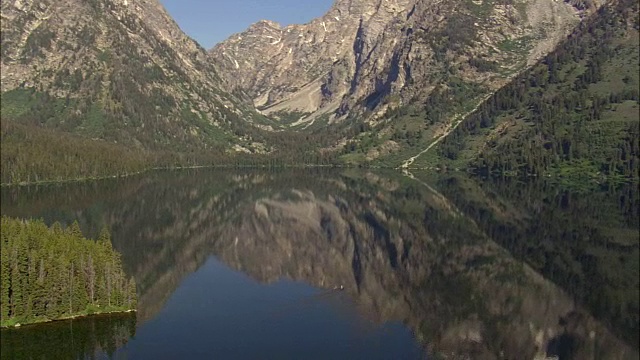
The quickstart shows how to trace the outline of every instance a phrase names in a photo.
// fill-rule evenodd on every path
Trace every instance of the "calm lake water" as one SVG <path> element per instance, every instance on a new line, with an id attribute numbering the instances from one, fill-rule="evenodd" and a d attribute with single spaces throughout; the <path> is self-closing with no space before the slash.
<path id="1" fill-rule="evenodd" d="M 638 185 L 567 187 L 540 181 L 524 183 L 513 180 L 481 180 L 459 175 L 438 176 L 417 173 L 407 177 L 397 172 L 359 171 L 252 171 L 188 170 L 159 172 L 123 179 L 60 185 L 2 188 L 1 214 L 24 218 L 38 218 L 67 225 L 77 220 L 86 236 L 96 237 L 103 227 L 111 229 L 114 247 L 121 252 L 125 271 L 136 278 L 139 301 L 138 313 L 95 317 L 1 331 L 1 359 L 56 358 L 174 359 L 524 359 L 638 359 L 639 281 Z"/>

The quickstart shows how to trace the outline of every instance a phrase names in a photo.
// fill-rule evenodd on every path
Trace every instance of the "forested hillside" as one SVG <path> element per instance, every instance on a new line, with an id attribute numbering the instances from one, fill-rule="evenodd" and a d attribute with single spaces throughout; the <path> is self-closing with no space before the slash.
<path id="1" fill-rule="evenodd" d="M 0 126 L 0 140 L 2 147 L 0 154 L 0 165 L 2 169 L 0 178 L 2 184 L 19 184 L 121 176 L 129 175 L 155 168 L 178 167 L 201 165 L 229 165 L 252 164 L 250 157 L 233 156 L 221 150 L 215 151 L 198 152 L 194 150 L 180 152 L 160 150 L 153 151 L 132 148 L 121 144 L 95 139 L 90 139 L 77 135 L 36 126 L 17 123 L 4 119 Z M 262 164 L 268 164 L 268 160 L 258 160 Z"/>
<path id="2" fill-rule="evenodd" d="M 3 216 L 0 232 L 2 253 L 0 280 L 0 319 L 2 326 L 38 322 L 94 313 L 135 309 L 136 305 L 136 287 L 133 278 L 127 278 L 123 271 L 120 256 L 111 246 L 110 236 L 105 229 L 96 242 L 84 238 L 77 223 L 63 230 L 59 223 L 48 228 L 43 221 L 35 220 L 23 221 Z"/>
<path id="3" fill-rule="evenodd" d="M 317 149 L 328 145 L 334 137 L 323 132 L 306 134 L 278 132 L 270 133 L 268 137 L 269 141 L 277 146 L 277 150 L 267 154 L 260 154 L 253 152 L 230 153 L 221 149 L 210 149 L 204 152 L 193 149 L 182 151 L 159 150 L 153 151 L 132 148 L 121 144 L 95 139 L 88 139 L 82 136 L 32 125 L 23 124 L 3 119 L 0 125 L 0 141 L 2 148 L 0 155 L 1 181 L 2 185 L 73 180 L 129 175 L 155 168 L 169 168 L 201 166 L 250 167 L 274 167 L 340 164 L 334 153 Z"/>
<path id="4" fill-rule="evenodd" d="M 103 141 L 99 141 L 88 139 L 75 135 L 11 122 L 7 120 L 2 120 L 0 132 L 2 149 L 0 153 L 0 164 L 2 168 L 1 179 L 2 184 L 11 184 L 63 180 L 78 178 L 91 178 L 131 174 L 143 170 L 153 164 L 151 154 L 142 150 L 135 151 L 120 145 Z"/>
<path id="5" fill-rule="evenodd" d="M 438 167 L 472 169 L 480 173 L 604 177 L 621 179 L 637 178 L 640 148 L 638 3 L 631 0 L 602 1 L 482 2 L 457 1 L 439 4 L 422 2 L 411 11 L 412 1 L 393 1 L 378 9 L 365 26 L 357 25 L 371 3 L 338 1 L 329 13 L 348 12 L 349 20 L 327 15 L 310 23 L 313 35 L 308 45 L 300 27 L 278 29 L 263 21 L 246 34 L 209 54 L 181 31 L 157 1 L 75 0 L 2 2 L 2 43 L 0 57 L 3 75 L 0 111 L 2 146 L 0 182 L 10 184 L 124 175 L 158 167 L 211 166 L 286 166 L 319 165 Z M 277 32 L 296 45 L 302 57 L 274 73 L 283 84 L 270 83 L 269 77 L 237 79 L 245 71 L 260 73 L 292 56 L 273 44 L 262 49 L 287 57 L 264 66 L 264 59 L 248 51 Z M 324 45 L 357 62 L 328 60 Z M 284 102 L 311 102 L 315 110 L 282 107 Z M 237 69 L 233 53 L 247 57 L 254 66 Z M 254 108 L 263 97 L 272 109 L 261 114 Z M 327 44 L 329 40 L 355 36 L 353 43 Z M 253 79 L 263 85 L 245 89 Z M 319 67 L 304 64 L 314 58 Z M 431 28 L 420 25 L 435 22 Z"/>
<path id="6" fill-rule="evenodd" d="M 583 175 L 634 178 L 638 177 L 640 128 L 639 93 L 638 2 L 633 0 L 622 0 L 614 6 L 603 7 L 592 20 L 584 23 L 557 49 L 538 64 L 515 79 L 512 83 L 500 90 L 471 115 L 437 147 L 437 156 L 426 156 L 415 165 L 442 164 L 459 167 L 471 166 L 481 172 L 573 176 Z"/>

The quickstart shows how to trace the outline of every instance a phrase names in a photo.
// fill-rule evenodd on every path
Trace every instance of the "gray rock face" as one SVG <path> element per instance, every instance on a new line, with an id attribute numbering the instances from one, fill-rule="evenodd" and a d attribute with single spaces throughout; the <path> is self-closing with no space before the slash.
<path id="1" fill-rule="evenodd" d="M 331 113 L 337 119 L 347 114 L 361 114 L 366 110 L 372 111 L 370 119 L 378 118 L 387 109 L 427 98 L 434 87 L 440 84 L 445 74 L 454 72 L 467 83 L 479 85 L 487 92 L 497 89 L 521 69 L 545 55 L 576 25 L 580 18 L 601 5 L 601 1 L 581 2 L 559 2 L 555 0 L 502 1 L 486 0 L 468 1 L 406 0 L 338 0 L 325 15 L 306 24 L 283 27 L 273 22 L 261 21 L 212 48 L 209 54 L 218 65 L 222 77 L 234 88 L 244 90 L 263 112 L 298 111 L 314 113 L 304 121 L 311 121 L 320 114 Z M 488 71 L 469 65 L 470 59 L 478 59 L 486 64 L 494 64 Z"/>
<path id="2" fill-rule="evenodd" d="M 351 90 L 350 78 L 354 76 L 368 49 L 375 47 L 375 42 L 389 22 L 405 13 L 409 8 L 411 0 L 376 1 L 337 1 L 327 14 L 304 25 L 294 25 L 283 27 L 270 21 L 260 21 L 241 34 L 234 35 L 211 50 L 210 54 L 217 63 L 223 76 L 232 86 L 245 90 L 259 108 L 269 108 L 273 111 L 284 109 L 312 112 L 329 105 L 335 108 L 340 97 Z M 284 106 L 276 106 L 284 101 Z"/>
<path id="3" fill-rule="evenodd" d="M 224 226 L 212 251 L 222 261 L 260 281 L 270 283 L 282 279 L 290 279 L 307 282 L 321 288 L 332 289 L 337 285 L 344 285 L 344 290 L 356 303 L 361 313 L 374 322 L 401 321 L 411 327 L 417 337 L 426 343 L 429 350 L 447 359 L 493 359 L 504 358 L 547 359 L 552 353 L 554 344 L 564 337 L 571 337 L 583 344 L 594 344 L 574 350 L 577 358 L 589 358 L 593 348 L 598 347 L 611 359 L 632 359 L 636 352 L 620 341 L 576 304 L 566 293 L 525 265 L 518 264 L 506 251 L 478 232 L 476 227 L 470 222 L 463 226 L 466 242 L 460 243 L 460 238 L 444 238 L 436 231 L 426 231 L 416 222 L 407 222 L 392 215 L 381 200 L 385 191 L 379 188 L 378 197 L 368 197 L 364 203 L 355 203 L 339 196 L 322 196 L 308 190 L 297 190 L 276 194 L 241 205 L 238 209 L 242 214 L 232 226 Z M 456 218 L 461 213 L 445 198 L 434 192 L 432 199 L 423 199 L 439 220 Z M 491 259 L 488 265 L 475 267 L 467 265 L 479 259 Z M 389 181 L 370 175 L 369 181 Z M 567 327 L 558 323 L 558 319 L 568 323 Z M 507 277 L 518 280 L 504 282 Z"/>
<path id="4" fill-rule="evenodd" d="M 409 104 L 426 102 L 436 88 L 447 88 L 452 82 L 473 90 L 464 107 L 472 106 L 504 84 L 514 75 L 550 51 L 582 17 L 594 11 L 604 0 L 577 1 L 535 0 L 462 0 L 448 1 L 426 0 L 338 0 L 325 15 L 303 25 L 282 26 L 271 21 L 260 21 L 207 52 L 181 31 L 157 0 L 14 0 L 2 2 L 2 43 L 0 61 L 3 93 L 17 89 L 31 89 L 73 104 L 70 110 L 42 123 L 64 130 L 144 148 L 209 149 L 220 144 L 236 151 L 267 151 L 268 147 L 247 136 L 233 133 L 247 122 L 268 130 L 273 128 L 268 120 L 256 113 L 254 106 L 267 115 L 283 112 L 302 114 L 298 121 L 290 121 L 295 129 L 305 128 L 319 119 L 330 122 L 353 116 L 374 123 L 385 120 L 386 112 Z M 429 136 L 438 137 L 449 130 L 454 119 L 448 118 L 429 129 Z M 100 116 L 90 116 L 97 106 Z M 398 147 L 389 142 L 389 150 Z"/>

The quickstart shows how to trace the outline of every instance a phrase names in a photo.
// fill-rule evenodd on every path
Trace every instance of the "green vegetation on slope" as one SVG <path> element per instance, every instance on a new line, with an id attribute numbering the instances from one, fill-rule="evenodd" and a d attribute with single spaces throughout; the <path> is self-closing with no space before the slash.
<path id="1" fill-rule="evenodd" d="M 471 110 L 489 90 L 480 84 L 465 80 L 456 73 L 457 69 L 452 68 L 444 70 L 440 84 L 436 86 L 426 100 L 401 107 L 391 107 L 384 116 L 385 120 L 371 126 L 364 124 L 354 127 L 361 130 L 350 136 L 354 130 L 342 132 L 348 140 L 346 145 L 339 154 L 342 162 L 361 164 L 367 163 L 380 166 L 396 167 L 408 158 L 416 154 L 417 149 L 423 149 L 430 145 L 441 131 L 446 121 Z M 388 102 L 393 102 L 393 95 Z"/>
<path id="2" fill-rule="evenodd" d="M 493 172 L 519 174 L 553 174 L 565 177 L 601 176 L 614 177 L 638 177 L 640 127 L 638 81 L 639 61 L 638 50 L 638 3 L 628 0 L 624 0 L 614 7 L 604 6 L 592 20 L 583 23 L 561 46 L 535 66 L 519 76 L 507 86 L 501 89 L 468 118 L 437 147 L 437 156 L 425 157 L 415 165 L 433 165 L 439 162 L 458 167 L 471 166 L 482 172 Z"/>
<path id="3" fill-rule="evenodd" d="M 322 165 L 339 164 L 396 167 L 426 148 L 449 129 L 447 123 L 474 109 L 492 90 L 480 80 L 466 77 L 464 68 L 471 67 L 480 72 L 501 72 L 500 64 L 488 58 L 471 56 L 462 64 L 454 63 L 447 51 L 465 52 L 462 45 L 478 39 L 475 31 L 458 31 L 469 20 L 468 15 L 460 14 L 447 27 L 433 36 L 417 35 L 419 41 L 428 42 L 442 62 L 427 99 L 418 99 L 408 106 L 397 107 L 400 101 L 397 93 L 379 97 L 389 110 L 378 124 L 364 124 L 356 115 L 342 122 L 328 125 L 328 116 L 318 118 L 312 126 L 285 131 L 265 131 L 264 126 L 276 128 L 292 123 L 305 114 L 300 112 L 278 113 L 280 124 L 248 110 L 233 97 L 226 104 L 214 101 L 203 108 L 190 98 L 215 99 L 224 92 L 192 82 L 180 66 L 179 56 L 167 44 L 152 42 L 153 53 L 139 52 L 127 36 L 108 44 L 107 51 L 95 46 L 95 29 L 85 26 L 77 30 L 78 44 L 91 50 L 82 56 L 82 65 L 79 69 L 43 70 L 41 76 L 52 82 L 35 79 L 2 94 L 0 111 L 2 118 L 2 183 L 52 181 L 128 174 L 155 167 L 207 165 L 252 166 Z M 529 174 L 553 174 L 563 177 L 592 176 L 637 177 L 639 128 L 638 107 L 638 35 L 637 4 L 625 0 L 616 8 L 606 5 L 595 17 L 586 21 L 556 51 L 495 94 L 438 145 L 416 159 L 412 166 L 474 167 L 481 172 Z M 25 61 L 43 55 L 38 49 L 47 49 L 52 40 L 50 31 L 33 32 L 28 51 L 20 58 Z M 466 11 L 481 17 L 491 4 L 468 2 Z M 501 52 L 517 57 L 523 54 L 521 46 L 505 43 Z M 96 19 L 114 25 L 114 34 L 125 30 L 96 13 Z M 152 61 L 155 55 L 165 57 L 164 68 Z M 247 118 L 261 124 L 263 128 L 246 123 Z M 127 26 L 143 26 L 135 22 Z"/>
<path id="4" fill-rule="evenodd" d="M 246 153 L 209 148 L 200 150 L 192 149 L 181 151 L 146 150 L 97 139 L 89 139 L 83 136 L 45 128 L 41 126 L 22 124 L 3 119 L 0 125 L 0 141 L 2 148 L 0 155 L 0 183 L 5 184 L 14 184 L 63 181 L 128 175 L 155 168 L 170 168 L 195 166 L 268 167 L 275 167 L 336 164 L 337 160 L 332 152 L 317 149 L 328 145 L 332 141 L 332 137 L 323 132 L 306 133 L 292 133 L 276 132 L 268 134 L 269 142 L 275 145 L 275 151 L 268 154 Z M 259 130 L 253 129 L 248 132 L 259 136 Z"/>
<path id="5" fill-rule="evenodd" d="M 97 241 L 92 241 L 83 237 L 77 222 L 66 229 L 55 223 L 50 229 L 41 221 L 35 220 L 23 221 L 2 216 L 0 232 L 1 241 L 0 322 L 2 327 L 20 324 L 39 322 L 95 313 L 132 310 L 136 308 L 136 288 L 133 278 L 127 279 L 123 271 L 119 254 L 113 250 L 108 232 L 104 229 Z"/>
<path id="6" fill-rule="evenodd" d="M 3 120 L 0 126 L 0 141 L 2 148 L 0 155 L 0 165 L 2 169 L 0 180 L 4 184 L 15 184 L 25 182 L 54 181 L 65 180 L 77 178 L 91 178 L 129 174 L 141 171 L 150 165 L 151 159 L 149 154 L 141 150 L 135 151 L 119 145 L 103 141 L 93 140 L 74 135 L 33 126 L 27 126 Z"/>

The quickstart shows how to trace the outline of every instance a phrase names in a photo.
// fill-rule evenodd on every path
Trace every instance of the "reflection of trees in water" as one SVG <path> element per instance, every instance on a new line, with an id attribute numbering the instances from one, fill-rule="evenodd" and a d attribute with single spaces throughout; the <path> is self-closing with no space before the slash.
<path id="1" fill-rule="evenodd" d="M 376 179 L 366 176 L 360 179 L 340 178 L 348 191 L 330 190 L 331 196 L 319 195 L 320 191 L 308 186 L 309 192 L 271 193 L 268 198 L 260 199 L 241 208 L 242 214 L 234 226 L 225 228 L 219 241 L 214 244 L 214 253 L 232 267 L 241 270 L 262 281 L 273 281 L 283 277 L 308 282 L 321 287 L 344 282 L 348 292 L 359 304 L 363 313 L 371 314 L 376 321 L 401 320 L 410 326 L 434 352 L 465 354 L 474 358 L 496 358 L 503 354 L 521 358 L 532 358 L 553 353 L 558 339 L 575 338 L 574 358 L 592 357 L 605 358 L 634 358 L 636 353 L 613 336 L 560 289 L 542 278 L 529 267 L 513 259 L 506 251 L 490 240 L 466 217 L 460 216 L 454 205 L 438 194 L 430 193 L 412 183 L 398 184 L 385 190 Z M 558 321 L 570 314 L 581 314 L 569 325 Z"/>
<path id="2" fill-rule="evenodd" d="M 198 269 L 212 253 L 231 266 L 265 283 L 287 277 L 325 288 L 345 284 L 345 292 L 355 300 L 363 314 L 376 321 L 400 320 L 411 327 L 430 352 L 450 353 L 477 358 L 515 357 L 525 358 L 571 350 L 575 359 L 584 356 L 603 358 L 636 354 L 580 308 L 559 288 L 548 282 L 485 236 L 486 225 L 493 217 L 514 219 L 508 225 L 516 228 L 526 224 L 530 210 L 523 204 L 494 204 L 500 197 L 467 192 L 470 202 L 492 206 L 462 206 L 456 191 L 444 191 L 445 197 L 412 180 L 393 173 L 333 172 L 277 172 L 269 173 L 201 171 L 197 172 L 171 172 L 110 183 L 103 191 L 76 185 L 65 190 L 71 201 L 55 195 L 59 190 L 18 196 L 21 202 L 12 211 L 38 209 L 41 215 L 52 219 L 62 215 L 70 221 L 78 217 L 87 229 L 99 229 L 104 223 L 112 228 L 115 247 L 122 252 L 126 269 L 136 277 L 140 295 L 140 316 L 143 320 L 153 317 L 185 276 Z M 497 231 L 490 236 L 497 240 L 502 239 Z M 526 240 L 528 233 L 518 233 Z"/>
<path id="3" fill-rule="evenodd" d="M 104 353 L 110 356 L 115 353 L 115 350 L 123 346 L 135 335 L 136 325 L 136 318 L 135 313 L 124 313 L 124 314 L 92 316 L 86 318 L 27 326 L 19 329 L 2 330 L 0 338 L 0 358 L 17 360 L 26 359 L 75 359 L 94 358 L 97 353 Z"/>
<path id="4" fill-rule="evenodd" d="M 523 261 L 568 292 L 580 303 L 585 305 L 595 317 L 603 321 L 615 332 L 637 347 L 639 333 L 639 284 L 638 279 L 640 235 L 638 231 L 639 222 L 638 211 L 640 206 L 637 185 L 621 185 L 616 188 L 603 187 L 597 191 L 573 191 L 551 186 L 543 182 L 524 183 L 505 180 L 496 182 L 474 183 L 462 178 L 451 178 L 438 182 L 442 192 L 451 199 L 493 239 L 508 250 L 516 258 Z"/>

